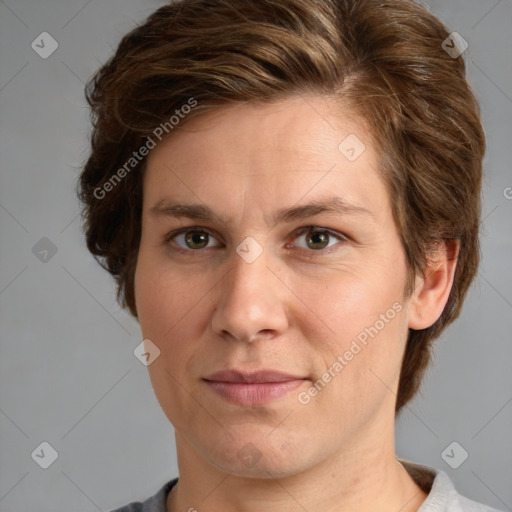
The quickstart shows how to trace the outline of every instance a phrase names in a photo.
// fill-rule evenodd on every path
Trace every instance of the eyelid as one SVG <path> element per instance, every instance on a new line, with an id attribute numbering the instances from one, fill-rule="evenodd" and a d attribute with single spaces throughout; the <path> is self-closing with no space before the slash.
<path id="1" fill-rule="evenodd" d="M 294 234 L 297 236 L 301 235 L 306 232 L 311 231 L 325 232 L 331 235 L 341 239 L 348 240 L 348 236 L 347 236 L 342 233 L 332 229 L 320 226 L 314 225 L 310 225 L 306 226 L 303 226 L 297 229 Z"/>
<path id="2" fill-rule="evenodd" d="M 212 231 L 207 228 L 200 226 L 185 226 L 177 229 L 165 234 L 164 239 L 165 241 L 169 241 L 173 238 L 180 234 L 185 233 L 189 231 L 202 231 L 214 236 L 212 232 Z"/>

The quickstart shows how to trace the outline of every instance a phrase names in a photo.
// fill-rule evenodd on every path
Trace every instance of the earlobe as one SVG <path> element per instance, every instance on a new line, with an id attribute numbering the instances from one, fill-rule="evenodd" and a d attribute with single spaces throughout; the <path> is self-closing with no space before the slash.
<path id="1" fill-rule="evenodd" d="M 440 243 L 435 251 L 429 258 L 429 263 L 424 275 L 416 278 L 415 289 L 411 298 L 409 320 L 409 328 L 417 330 L 425 329 L 433 325 L 441 315 L 448 300 L 453 283 L 460 245 L 459 240 L 449 240 Z"/>

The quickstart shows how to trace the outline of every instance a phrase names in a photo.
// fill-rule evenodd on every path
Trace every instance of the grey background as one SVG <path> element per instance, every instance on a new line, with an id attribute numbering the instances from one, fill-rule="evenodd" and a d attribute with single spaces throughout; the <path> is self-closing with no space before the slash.
<path id="1" fill-rule="evenodd" d="M 0 274 L 1 353 L 0 362 L 0 511 L 7 512 L 106 511 L 131 501 L 146 498 L 177 473 L 173 432 L 154 395 L 146 369 L 132 353 L 141 340 L 138 324 L 115 303 L 113 282 L 86 251 L 80 230 L 75 186 L 78 170 L 88 154 L 89 117 L 83 93 L 84 81 L 110 56 L 121 36 L 163 3 L 155 0 L 4 0 L 0 2 L 0 147 L 1 153 L 0 224 L 1 231 Z M 469 79 L 481 103 L 488 144 L 485 168 L 482 265 L 460 319 L 437 342 L 434 361 L 424 382 L 421 395 L 403 412 L 396 425 L 397 456 L 446 470 L 461 494 L 503 510 L 512 510 L 512 374 L 510 370 L 512 319 L 511 225 L 512 197 L 512 110 L 512 2 L 508 0 L 430 0 L 429 8 L 468 41 Z M 40 468 L 30 455 L 45 440 L 56 449 L 60 457 L 47 469 Z M 45 30 L 57 40 L 59 47 L 47 60 L 40 57 L 30 45 Z M 470 454 L 458 469 L 451 469 L 440 454 L 455 440 Z M 43 236 L 49 238 L 58 250 L 45 264 L 31 250 Z"/>

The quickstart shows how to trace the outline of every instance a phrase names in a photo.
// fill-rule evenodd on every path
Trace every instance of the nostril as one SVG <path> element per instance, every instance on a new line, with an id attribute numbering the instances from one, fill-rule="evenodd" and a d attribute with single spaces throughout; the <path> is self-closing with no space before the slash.
<path id="1" fill-rule="evenodd" d="M 250 343 L 254 342 L 257 338 L 261 337 L 262 338 L 268 338 L 273 335 L 273 331 L 270 329 L 265 329 L 261 330 L 257 333 L 249 338 L 248 342 Z"/>

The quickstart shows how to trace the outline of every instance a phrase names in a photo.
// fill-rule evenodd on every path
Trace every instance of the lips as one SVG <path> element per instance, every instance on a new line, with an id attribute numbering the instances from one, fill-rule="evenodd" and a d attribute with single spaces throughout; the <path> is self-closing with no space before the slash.
<path id="1" fill-rule="evenodd" d="M 207 385 L 217 394 L 229 402 L 246 406 L 254 406 L 261 405 L 288 394 L 299 387 L 307 380 L 305 377 L 292 375 L 278 371 L 270 370 L 263 370 L 249 373 L 236 370 L 226 370 L 224 371 L 216 372 L 204 379 Z"/>
<path id="2" fill-rule="evenodd" d="M 218 371 L 204 380 L 220 382 L 241 383 L 267 383 L 286 382 L 305 378 L 271 370 L 263 370 L 250 373 L 234 370 Z"/>

